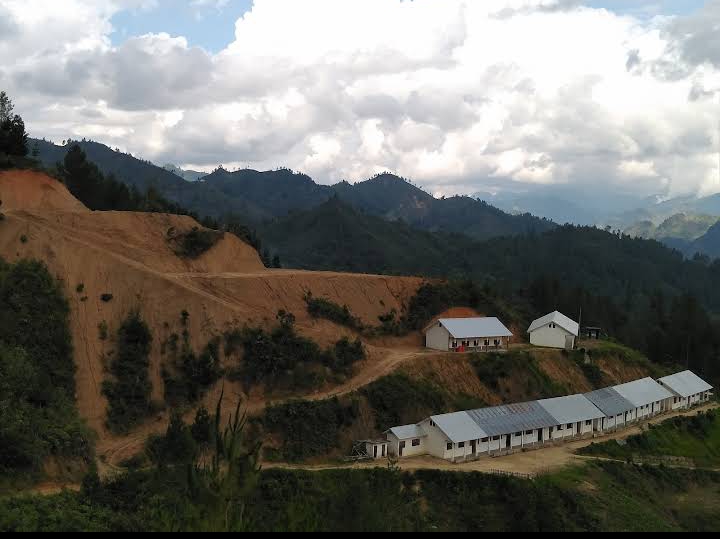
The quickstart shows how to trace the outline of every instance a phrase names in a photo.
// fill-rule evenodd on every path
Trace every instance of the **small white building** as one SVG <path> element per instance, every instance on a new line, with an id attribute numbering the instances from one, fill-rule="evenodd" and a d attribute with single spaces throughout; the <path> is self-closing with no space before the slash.
<path id="1" fill-rule="evenodd" d="M 579 324 L 566 316 L 559 312 L 555 311 L 533 322 L 528 330 L 531 344 L 535 346 L 541 347 L 563 349 L 574 349 L 579 333 Z"/>
<path id="2" fill-rule="evenodd" d="M 713 387 L 689 370 L 681 373 L 676 374 L 659 379 L 659 383 L 673 394 L 672 410 L 689 408 L 706 402 L 711 399 Z"/>
<path id="3" fill-rule="evenodd" d="M 478 351 L 482 352 L 494 350 L 507 349 L 513 333 L 496 318 L 458 318 L 456 319 L 439 319 L 425 329 L 426 344 L 427 348 L 440 351 L 469 352 Z"/>
<path id="4" fill-rule="evenodd" d="M 604 415 L 602 422 L 602 431 L 614 431 L 624 427 L 635 419 L 636 406 L 622 396 L 612 388 L 606 388 L 585 394 L 585 397 L 597 407 Z"/>
<path id="5" fill-rule="evenodd" d="M 388 457 L 388 451 L 389 443 L 387 439 L 385 440 L 368 440 L 361 442 L 364 446 L 365 454 L 370 458 L 374 460 L 384 459 Z"/>
<path id="6" fill-rule="evenodd" d="M 427 454 L 427 434 L 417 425 L 406 425 L 392 428 L 385 433 L 389 444 L 388 448 L 389 454 L 396 457 L 403 458 Z"/>
<path id="7" fill-rule="evenodd" d="M 625 423 L 644 420 L 669 411 L 672 409 L 673 394 L 666 389 L 651 378 L 644 379 L 635 381 L 610 388 L 634 406 L 634 410 L 628 413 Z"/>

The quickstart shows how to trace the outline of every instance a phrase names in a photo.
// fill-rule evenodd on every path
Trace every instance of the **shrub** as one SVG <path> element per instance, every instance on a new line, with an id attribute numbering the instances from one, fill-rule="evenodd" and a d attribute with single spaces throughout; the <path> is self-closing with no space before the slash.
<path id="1" fill-rule="evenodd" d="M 103 321 L 98 324 L 99 336 L 100 340 L 105 341 L 108 339 L 109 335 L 109 330 L 107 322 L 103 320 Z"/>
<path id="2" fill-rule="evenodd" d="M 179 242 L 178 254 L 183 257 L 194 259 L 198 258 L 215 246 L 222 237 L 222 233 L 216 231 L 201 229 L 197 227 L 193 227 L 191 231 L 176 237 L 175 241 Z"/>
<path id="3" fill-rule="evenodd" d="M 133 311 L 118 330 L 116 354 L 109 368 L 112 380 L 106 380 L 103 385 L 103 391 L 109 402 L 107 422 L 108 426 L 113 432 L 124 433 L 140 423 L 152 412 L 151 393 L 152 388 L 148 372 L 150 363 L 149 356 L 151 348 L 152 336 L 149 328 L 138 312 Z"/>
<path id="4" fill-rule="evenodd" d="M 111 302 L 114 298 L 115 297 L 111 294 L 107 293 L 106 294 L 102 294 L 100 298 L 101 300 L 102 301 L 106 303 Z"/>
<path id="5" fill-rule="evenodd" d="M 76 288 L 76 292 L 79 294 L 83 293 L 85 289 L 85 285 L 83 284 L 78 284 Z"/>
<path id="6" fill-rule="evenodd" d="M 20 239 L 21 243 L 25 244 L 29 241 L 27 236 L 23 234 L 23 235 L 20 236 Z"/>
<path id="7" fill-rule="evenodd" d="M 341 306 L 327 299 L 313 297 L 310 292 L 304 298 L 307 305 L 308 312 L 312 317 L 325 319 L 355 330 L 362 330 L 363 326 L 362 322 L 357 318 L 353 316 L 347 305 Z"/>

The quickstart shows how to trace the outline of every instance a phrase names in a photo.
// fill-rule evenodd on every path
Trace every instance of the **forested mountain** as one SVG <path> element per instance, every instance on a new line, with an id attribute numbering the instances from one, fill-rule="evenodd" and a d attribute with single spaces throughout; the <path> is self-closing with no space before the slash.
<path id="1" fill-rule="evenodd" d="M 309 177 L 286 169 L 264 172 L 251 170 L 227 171 L 222 168 L 196 182 L 186 182 L 175 173 L 94 142 L 83 141 L 78 143 L 90 159 L 106 175 L 111 174 L 120 181 L 144 191 L 152 187 L 165 197 L 202 216 L 224 218 L 231 215 L 240 216 L 250 224 L 256 225 L 268 220 L 286 217 L 290 212 L 311 210 L 336 196 L 357 210 L 390 220 L 400 219 L 423 230 L 465 234 L 475 239 L 486 239 L 502 236 L 546 231 L 554 226 L 552 222 L 527 215 L 509 215 L 481 201 L 468 197 L 437 199 L 403 179 L 390 174 L 383 174 L 367 181 L 352 185 L 346 182 L 331 186 L 318 185 Z M 45 141 L 32 140 L 31 144 L 37 151 L 39 159 L 49 167 L 64 159 L 68 146 L 57 146 Z"/>

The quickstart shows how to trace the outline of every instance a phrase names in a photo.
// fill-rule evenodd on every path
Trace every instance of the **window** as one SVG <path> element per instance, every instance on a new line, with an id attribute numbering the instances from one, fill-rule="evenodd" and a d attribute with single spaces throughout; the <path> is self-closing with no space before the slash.
<path id="1" fill-rule="evenodd" d="M 421 444 L 421 440 L 417 439 L 412 441 L 412 447 L 419 447 Z"/>
<path id="2" fill-rule="evenodd" d="M 573 428 L 573 424 L 568 424 L 567 427 L 568 429 L 572 429 Z"/>
<path id="3" fill-rule="evenodd" d="M 526 435 L 528 436 L 532 436 L 534 431 L 526 431 Z"/>
<path id="4" fill-rule="evenodd" d="M 452 443 L 448 443 L 447 446 L 447 451 L 452 451 L 453 449 L 453 445 Z"/>
<path id="5" fill-rule="evenodd" d="M 458 444 L 458 448 L 463 448 L 465 447 L 465 443 L 464 442 L 461 442 Z"/>
<path id="6" fill-rule="evenodd" d="M 489 346 L 490 344 L 490 343 L 489 339 L 486 339 L 485 342 L 485 346 Z"/>
<path id="7" fill-rule="evenodd" d="M 563 430 L 563 426 L 558 426 L 557 429 L 557 431 L 561 431 Z"/>
<path id="8" fill-rule="evenodd" d="M 494 438 L 493 436 L 493 441 L 498 441 L 500 440 L 500 436 L 495 436 Z"/>
<path id="9" fill-rule="evenodd" d="M 479 341 L 475 340 L 474 343 L 474 347 L 477 347 L 479 343 Z"/>
<path id="10" fill-rule="evenodd" d="M 522 437 L 522 432 L 518 433 L 517 434 L 516 432 L 515 437 Z"/>
<path id="11" fill-rule="evenodd" d="M 487 443 L 489 442 L 489 438 L 483 438 L 481 441 L 481 443 Z"/>
<path id="12" fill-rule="evenodd" d="M 434 421 L 431 420 L 430 422 L 430 426 L 432 427 L 436 427 L 436 423 L 435 425 Z"/>
<path id="13" fill-rule="evenodd" d="M 592 425 L 592 421 L 590 420 L 586 421 L 585 424 L 586 426 L 590 426 Z"/>

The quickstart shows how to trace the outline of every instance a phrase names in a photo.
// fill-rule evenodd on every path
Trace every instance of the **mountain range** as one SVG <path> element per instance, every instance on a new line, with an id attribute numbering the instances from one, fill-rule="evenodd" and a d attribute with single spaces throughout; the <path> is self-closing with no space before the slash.
<path id="1" fill-rule="evenodd" d="M 235 216 L 254 226 L 284 218 L 293 213 L 309 211 L 336 197 L 359 212 L 391 221 L 402 221 L 411 226 L 424 231 L 463 234 L 475 240 L 484 240 L 496 237 L 541 232 L 554 228 L 555 224 L 548 220 L 535 217 L 529 214 L 510 215 L 478 199 L 460 196 L 438 199 L 403 179 L 391 174 L 381 174 L 367 181 L 354 184 L 344 182 L 331 186 L 317 184 L 308 176 L 285 169 L 263 172 L 252 170 L 240 170 L 232 172 L 220 168 L 197 181 L 190 182 L 183 179 L 174 172 L 95 142 L 79 141 L 79 145 L 104 174 L 112 174 L 116 179 L 143 190 L 153 187 L 165 197 L 201 215 L 217 218 Z M 44 141 L 30 141 L 37 149 L 39 159 L 46 165 L 51 166 L 63 160 L 69 146 L 60 146 Z"/>

